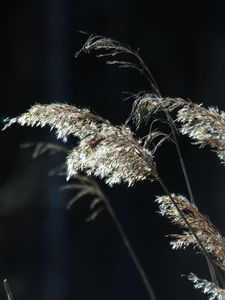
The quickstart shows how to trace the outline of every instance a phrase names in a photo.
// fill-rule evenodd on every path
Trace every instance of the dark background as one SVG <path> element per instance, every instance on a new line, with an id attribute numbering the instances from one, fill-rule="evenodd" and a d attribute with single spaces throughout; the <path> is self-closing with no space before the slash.
<path id="1" fill-rule="evenodd" d="M 191 1 L 120 1 L 116 0 L 72 1 L 66 0 L 22 1 L 8 2 L 1 9 L 1 90 L 0 113 L 2 117 L 19 115 L 35 103 L 65 102 L 90 108 L 95 112 L 109 119 L 115 124 L 122 124 L 129 115 L 132 102 L 123 100 L 123 91 L 136 92 L 148 88 L 145 81 L 136 72 L 107 66 L 93 55 L 82 55 L 76 60 L 74 54 L 85 42 L 86 36 L 79 34 L 79 30 L 105 35 L 140 49 L 141 54 L 153 73 L 163 95 L 178 96 L 209 106 L 217 106 L 225 111 L 225 9 L 223 1 L 204 1 L 201 6 Z M 44 155 L 35 160 L 31 159 L 32 149 L 19 149 L 22 143 L 33 141 L 56 142 L 55 136 L 46 129 L 33 129 L 14 126 L 1 134 L 0 221 L 0 281 L 7 278 L 16 299 L 62 300 L 66 299 L 93 300 L 148 299 L 147 294 L 113 222 L 107 212 L 102 213 L 92 224 L 84 222 L 90 213 L 89 209 L 90 199 L 80 200 L 69 212 L 65 209 L 72 194 L 58 190 L 65 182 L 64 178 L 48 177 L 48 171 L 60 164 L 64 158 L 59 155 L 54 156 Z M 161 195 L 162 191 L 156 183 L 140 182 L 130 189 L 123 185 L 110 189 L 102 184 L 139 257 L 153 286 L 158 299 L 206 299 L 199 291 L 195 291 L 183 274 L 194 272 L 202 278 L 209 278 L 205 260 L 201 255 L 195 255 L 193 250 L 172 251 L 165 235 L 177 231 L 156 213 L 155 195 Z M 225 171 L 214 153 L 206 149 L 198 150 L 196 146 L 191 146 L 188 139 L 182 138 L 181 145 L 197 203 L 201 211 L 207 214 L 219 229 L 224 233 L 225 190 L 224 183 Z M 171 191 L 187 195 L 179 165 L 174 149 L 170 144 L 160 150 L 157 159 L 159 170 Z M 6 299 L 2 285 L 0 287 L 1 298 Z"/>

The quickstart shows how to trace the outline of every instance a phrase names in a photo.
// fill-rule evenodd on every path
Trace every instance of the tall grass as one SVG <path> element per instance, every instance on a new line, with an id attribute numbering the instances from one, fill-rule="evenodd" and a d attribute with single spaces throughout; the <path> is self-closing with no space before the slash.
<path id="1" fill-rule="evenodd" d="M 133 261 L 142 279 L 150 299 L 156 299 L 155 292 L 144 270 L 131 245 L 121 224 L 111 206 L 109 201 L 96 183 L 88 177 L 94 176 L 104 180 L 109 186 L 124 183 L 130 186 L 141 180 L 155 181 L 160 185 L 165 195 L 156 198 L 160 214 L 180 228 L 181 233 L 172 235 L 171 246 L 176 250 L 192 246 L 205 256 L 211 277 L 211 281 L 204 280 L 191 273 L 187 278 L 193 282 L 195 288 L 208 295 L 209 299 L 225 299 L 225 283 L 224 279 L 225 263 L 225 240 L 209 219 L 200 212 L 193 194 L 185 164 L 178 141 L 178 135 L 185 135 L 189 137 L 192 143 L 202 147 L 208 145 L 215 151 L 221 162 L 225 164 L 225 113 L 220 111 L 216 108 L 208 108 L 180 98 L 163 97 L 150 71 L 136 50 L 109 38 L 91 35 L 76 56 L 85 53 L 95 52 L 96 56 L 105 58 L 108 65 L 116 65 L 121 68 L 132 68 L 141 73 L 147 81 L 149 90 L 133 95 L 133 107 L 124 125 L 114 125 L 108 120 L 93 113 L 89 109 L 63 104 L 55 103 L 47 105 L 36 104 L 20 116 L 6 119 L 3 130 L 16 123 L 22 126 L 38 126 L 43 127 L 47 125 L 56 130 L 57 138 L 67 141 L 68 136 L 72 135 L 80 140 L 73 149 L 68 150 L 66 162 L 66 176 L 68 181 L 74 179 L 78 182 L 66 187 L 78 189 L 77 194 L 69 206 L 88 193 L 93 196 L 92 213 L 89 219 L 93 219 L 100 213 L 102 208 L 96 208 L 98 203 L 102 203 L 109 213 L 115 223 Z M 164 143 L 170 143 L 174 144 L 178 159 L 182 168 L 184 180 L 186 184 L 189 198 L 171 192 L 159 173 L 157 168 L 156 159 L 158 148 Z M 149 130 L 147 135 L 137 137 L 137 133 L 131 130 L 132 123 L 137 129 L 142 123 L 146 124 Z M 165 132 L 158 129 L 163 121 L 168 127 Z"/>

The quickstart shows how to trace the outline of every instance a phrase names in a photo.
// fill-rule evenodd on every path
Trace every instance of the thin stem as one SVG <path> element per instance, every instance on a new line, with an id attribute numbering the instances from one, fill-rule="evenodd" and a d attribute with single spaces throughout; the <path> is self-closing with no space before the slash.
<path id="1" fill-rule="evenodd" d="M 116 215 L 109 201 L 103 193 L 101 193 L 102 198 L 110 215 L 116 226 L 124 243 L 124 244 L 128 251 L 134 264 L 142 279 L 144 285 L 147 291 L 148 295 L 151 300 L 157 300 L 156 296 L 147 276 L 141 264 L 132 247 L 123 228 Z"/>
<path id="2" fill-rule="evenodd" d="M 207 257 L 206 258 L 207 262 L 211 278 L 213 282 L 219 286 L 219 285 L 216 274 L 214 267 L 211 263 Z"/>
<path id="3" fill-rule="evenodd" d="M 170 127 L 172 131 L 173 136 L 175 144 L 175 145 L 179 159 L 182 170 L 184 177 L 185 181 L 188 191 L 190 199 L 192 203 L 196 203 L 195 202 L 192 190 L 190 183 L 189 177 L 187 171 L 182 154 L 180 148 L 176 132 L 174 127 L 174 123 L 168 111 L 166 111 L 166 115 L 169 122 Z"/>
<path id="4" fill-rule="evenodd" d="M 174 140 L 174 142 L 182 170 L 187 188 L 189 196 L 190 199 L 192 203 L 196 203 L 195 202 L 191 186 L 187 170 L 183 157 L 181 151 L 178 140 L 176 130 L 176 126 L 175 128 L 174 122 L 170 114 L 167 110 L 163 108 L 163 112 L 164 112 L 168 121 L 169 125 L 171 129 Z M 156 85 L 157 89 L 157 92 L 158 96 L 162 98 L 162 96 L 159 89 L 158 89 L 157 85 Z M 157 84 L 155 82 L 155 81 L 152 75 L 151 75 L 153 79 L 153 84 Z"/>
<path id="5" fill-rule="evenodd" d="M 176 134 L 174 122 L 168 111 L 163 109 L 169 123 L 173 136 L 176 148 L 180 163 L 184 177 L 187 188 L 189 195 L 189 197 L 192 203 L 195 203 L 193 193 L 191 187 L 189 178 L 188 174 L 183 158 L 177 137 L 177 132 Z M 134 51 L 135 56 L 136 56 L 147 75 L 151 88 L 156 92 L 157 96 L 162 98 L 162 96 L 159 88 L 150 70 L 136 51 Z"/>
<path id="6" fill-rule="evenodd" d="M 160 91 L 158 86 L 151 72 L 141 57 L 137 51 L 133 50 L 134 54 L 139 61 L 143 69 L 146 73 L 146 77 L 150 84 L 151 88 L 155 91 L 158 96 L 160 96 Z"/>

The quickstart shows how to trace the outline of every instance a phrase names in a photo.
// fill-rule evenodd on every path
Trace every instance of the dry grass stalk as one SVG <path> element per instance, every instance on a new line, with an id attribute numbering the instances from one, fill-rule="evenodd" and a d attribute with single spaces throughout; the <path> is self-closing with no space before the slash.
<path id="1" fill-rule="evenodd" d="M 74 197 L 70 200 L 67 206 L 67 209 L 70 209 L 77 201 L 86 196 L 90 196 L 92 197 L 92 201 L 90 207 L 91 210 L 95 210 L 96 206 L 100 203 L 103 203 L 105 197 L 101 189 L 97 183 L 97 182 L 92 179 L 92 178 L 85 176 L 79 175 L 72 178 L 76 181 L 73 183 L 67 184 L 61 188 L 63 189 L 61 190 L 76 190 L 78 191 Z M 94 217 L 93 218 L 91 214 L 90 220 L 94 220 Z M 96 211 L 95 212 L 95 216 L 97 216 Z"/>
<path id="2" fill-rule="evenodd" d="M 84 176 L 79 175 L 75 178 L 77 182 L 74 184 L 64 186 L 70 189 L 78 189 L 79 191 L 77 195 L 69 202 L 69 208 L 78 200 L 83 197 L 87 195 L 92 195 L 93 199 L 91 203 L 90 208 L 92 212 L 91 215 L 87 218 L 87 222 L 95 220 L 98 215 L 102 212 L 105 207 L 117 228 L 125 246 L 136 268 L 139 273 L 147 292 L 150 299 L 155 300 L 157 299 L 151 284 L 140 261 L 135 252 L 127 236 L 125 231 L 118 218 L 109 200 L 103 192 L 97 182 L 91 178 Z M 97 207 L 99 203 L 104 205 L 103 206 Z"/>
<path id="3" fill-rule="evenodd" d="M 88 53 L 93 50 L 97 52 L 97 57 L 106 57 L 108 64 L 137 69 L 147 78 L 153 93 L 140 93 L 135 96 L 132 112 L 126 123 L 132 118 L 138 127 L 144 119 L 148 121 L 152 115 L 162 112 L 165 116 L 165 120 L 170 126 L 172 138 L 167 134 L 152 130 L 145 139 L 138 140 L 127 126 L 113 126 L 108 120 L 93 114 L 87 109 L 82 109 L 65 104 L 35 105 L 27 112 L 18 117 L 6 120 L 5 129 L 15 123 L 30 126 L 43 126 L 48 125 L 56 130 L 57 137 L 66 142 L 68 136 L 72 134 L 80 140 L 78 144 L 69 154 L 67 158 L 67 178 L 76 177 L 79 171 L 85 172 L 88 176 L 94 175 L 104 179 L 109 185 L 124 182 L 132 186 L 137 180 L 150 179 L 157 179 L 167 196 L 158 197 L 157 201 L 160 205 L 160 213 L 183 229 L 182 234 L 172 235 L 176 239 L 171 242 L 174 249 L 183 248 L 192 245 L 199 248 L 206 257 L 210 267 L 214 270 L 214 262 L 223 270 L 225 270 L 225 258 L 224 239 L 209 220 L 198 211 L 194 201 L 187 173 L 177 139 L 175 122 L 170 115 L 173 110 L 177 110 L 177 121 L 181 123 L 181 133 L 187 135 L 202 146 L 209 144 L 216 150 L 221 160 L 225 162 L 225 138 L 224 134 L 225 114 L 214 108 L 205 109 L 200 105 L 194 104 L 186 100 L 179 98 L 162 97 L 151 73 L 140 56 L 138 52 L 123 44 L 105 37 L 91 35 L 76 56 L 83 52 Z M 178 196 L 170 193 L 167 187 L 158 175 L 156 171 L 153 155 L 160 144 L 167 139 L 172 140 L 175 144 L 185 180 L 192 203 L 182 196 Z M 219 272 L 211 274 L 215 283 L 210 283 L 205 280 L 198 279 L 195 275 L 191 274 L 189 278 L 195 283 L 196 288 L 200 288 L 212 298 L 224 299 L 224 290 L 217 286 L 217 279 L 220 278 L 220 283 L 224 283 Z M 92 204 L 94 209 L 101 199 L 104 203 L 123 237 L 123 230 L 106 198 L 97 197 Z M 85 188 L 79 186 L 80 191 L 73 200 L 71 204 L 87 193 L 92 193 L 95 197 L 95 192 L 86 181 Z M 138 259 L 135 263 L 135 257 L 125 237 L 124 242 L 139 271 Z M 146 146 L 153 143 L 153 139 L 161 137 L 160 141 L 151 152 Z M 132 55 L 134 62 L 127 61 L 126 55 Z M 154 294 L 150 287 L 149 292 L 150 298 L 154 300 Z M 142 278 L 148 290 L 148 283 L 143 275 Z"/>
<path id="4" fill-rule="evenodd" d="M 121 224 L 118 219 L 114 210 L 110 203 L 109 199 L 105 195 L 100 187 L 94 179 L 90 177 L 84 176 L 80 175 L 74 176 L 72 177 L 76 182 L 64 185 L 61 189 L 64 190 L 77 190 L 77 193 L 72 197 L 67 205 L 67 208 L 70 209 L 76 202 L 82 198 L 87 196 L 91 196 L 92 200 L 90 206 L 91 214 L 86 220 L 87 222 L 94 221 L 101 212 L 106 209 L 108 212 L 117 228 L 125 246 L 142 280 L 147 292 L 150 299 L 152 300 L 156 300 L 156 297 L 154 291 L 142 265 L 135 253 L 131 244 Z M 35 145 L 33 143 L 29 143 L 24 145 L 26 147 L 30 147 L 34 146 L 34 149 L 32 157 L 35 158 L 40 155 L 46 152 L 49 152 L 49 154 L 54 154 L 58 152 L 69 152 L 69 149 L 59 145 L 50 143 L 39 143 Z M 61 175 L 65 176 L 66 174 L 62 172 L 60 167 L 60 172 L 54 172 L 53 174 Z"/>
<path id="5" fill-rule="evenodd" d="M 97 53 L 96 56 L 99 57 L 106 57 L 106 63 L 112 65 L 116 65 L 120 67 L 132 68 L 138 70 L 147 80 L 150 87 L 152 93 L 151 96 L 160 99 L 162 98 L 160 91 L 156 82 L 151 72 L 140 55 L 139 50 L 135 50 L 128 46 L 110 38 L 107 38 L 103 36 L 95 35 L 90 35 L 82 48 L 76 53 L 76 57 L 80 55 L 83 52 L 88 54 L 93 51 Z M 174 142 L 179 159 L 182 170 L 189 195 L 192 202 L 194 202 L 194 199 L 187 171 L 182 155 L 176 134 L 176 129 L 174 123 L 170 115 L 166 110 L 166 116 L 167 120 L 170 125 L 172 138 Z M 130 62 L 130 60 L 127 60 L 127 56 L 133 58 L 133 62 Z M 126 57 L 125 61 L 120 57 Z M 126 123 L 129 121 L 129 117 Z M 138 94 L 142 95 L 143 93 Z"/>
<path id="6" fill-rule="evenodd" d="M 189 223 L 194 230 L 199 239 L 208 253 L 210 253 L 212 257 L 219 267 L 223 270 L 225 270 L 225 240 L 214 226 L 207 217 L 200 213 L 196 205 L 187 200 L 184 196 L 172 194 L 172 197 L 180 209 L 184 214 Z M 156 201 L 159 205 L 160 210 L 159 213 L 164 216 L 172 223 L 179 226 L 183 231 L 181 234 L 173 234 L 171 235 L 174 240 L 170 242 L 173 249 L 184 249 L 191 244 L 194 248 L 197 247 L 202 251 L 198 243 L 193 235 L 189 230 L 186 223 L 177 211 L 169 196 L 160 196 L 156 198 Z"/>

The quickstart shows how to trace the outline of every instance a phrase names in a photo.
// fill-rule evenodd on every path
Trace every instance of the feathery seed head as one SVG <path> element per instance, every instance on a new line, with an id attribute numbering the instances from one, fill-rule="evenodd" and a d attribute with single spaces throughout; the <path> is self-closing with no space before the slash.
<path id="1" fill-rule="evenodd" d="M 169 113 L 177 109 L 177 117 L 176 121 L 181 123 L 181 127 L 180 132 L 185 135 L 188 135 L 194 142 L 194 144 L 198 144 L 202 147 L 208 144 L 215 149 L 218 156 L 225 165 L 225 114 L 222 110 L 221 113 L 217 108 L 211 107 L 207 109 L 200 104 L 196 104 L 181 98 L 159 97 L 155 95 L 144 93 L 139 93 L 134 98 L 133 108 L 129 119 L 133 119 L 137 126 L 139 126 L 143 120 L 148 120 L 150 116 L 161 111 Z"/>
<path id="2" fill-rule="evenodd" d="M 84 171 L 88 175 L 94 175 L 106 180 L 109 185 L 122 182 L 132 185 L 137 181 L 155 177 L 156 171 L 152 153 L 142 146 L 140 141 L 135 139 L 129 128 L 124 126 L 114 126 L 107 120 L 97 115 L 93 114 L 87 109 L 82 109 L 66 104 L 52 104 L 48 105 L 35 105 L 25 113 L 18 117 L 7 119 L 4 129 L 15 123 L 22 125 L 33 126 L 42 126 L 48 125 L 52 128 L 56 129 L 57 138 L 63 139 L 64 143 L 71 134 L 80 139 L 80 141 L 67 157 L 67 179 L 75 175 L 80 171 Z"/>
<path id="3" fill-rule="evenodd" d="M 225 298 L 225 289 L 223 289 L 217 286 L 215 283 L 207 281 L 208 280 L 198 278 L 195 274 L 191 273 L 190 274 L 188 277 L 188 279 L 194 283 L 194 287 L 197 289 L 199 289 L 205 294 L 209 295 L 209 300 L 213 300 L 215 299 L 220 300 L 224 300 Z"/>
<path id="4" fill-rule="evenodd" d="M 79 108 L 67 104 L 63 104 L 55 103 L 56 104 L 43 105 L 37 104 L 33 106 L 26 112 L 20 116 L 10 119 L 5 119 L 5 127 L 2 129 L 4 130 L 16 122 L 22 126 L 30 126 L 32 127 L 37 126 L 43 127 L 49 125 L 51 129 L 56 129 L 57 138 L 61 139 L 65 142 L 67 141 L 67 137 L 71 134 L 80 138 L 82 138 L 96 131 L 100 123 L 110 123 L 104 119 L 99 116 L 92 114 L 88 109 L 84 108 Z"/>
<path id="5" fill-rule="evenodd" d="M 184 197 L 180 195 L 171 194 L 171 196 L 177 205 L 184 214 L 187 220 L 192 227 L 201 242 L 206 250 L 211 254 L 217 264 L 221 269 L 225 270 L 225 240 L 214 226 L 207 217 L 200 213 L 196 205 L 190 202 Z M 159 205 L 159 213 L 164 216 L 172 223 L 179 226 L 183 231 L 181 234 L 172 234 L 171 237 L 175 240 L 171 241 L 171 245 L 173 249 L 183 249 L 190 245 L 194 247 L 199 247 L 200 251 L 201 249 L 196 239 L 188 229 L 186 223 L 177 210 L 171 200 L 169 196 L 161 196 L 156 198 L 156 201 Z"/>
<path id="6" fill-rule="evenodd" d="M 141 123 L 145 120 L 148 120 L 150 116 L 155 114 L 159 112 L 166 111 L 171 112 L 179 107 L 184 105 L 184 103 L 188 103 L 188 102 L 180 98 L 173 98 L 167 97 L 163 98 L 158 96 L 154 94 L 146 93 L 140 93 L 134 96 L 134 101 L 132 110 L 131 114 L 129 118 L 130 119 L 132 118 L 137 126 L 139 127 Z"/>
<path id="7" fill-rule="evenodd" d="M 206 109 L 201 105 L 194 104 L 190 105 L 186 105 L 178 111 L 178 115 L 177 120 L 182 123 L 181 133 L 188 135 L 192 139 L 193 139 L 195 144 L 198 144 L 203 147 L 208 144 L 212 146 L 216 151 L 220 159 L 225 163 L 225 158 L 224 154 L 225 148 L 225 116 L 224 112 L 219 112 L 218 108 L 210 108 Z"/>
<path id="8" fill-rule="evenodd" d="M 124 127 L 103 126 L 95 135 L 89 136 L 81 141 L 78 146 L 70 153 L 67 160 L 68 172 L 68 178 L 76 174 L 79 170 L 84 171 L 89 175 L 94 175 L 106 179 L 106 181 L 110 186 L 116 183 L 120 183 L 122 181 L 126 182 L 130 186 L 136 181 L 142 180 L 154 175 L 155 169 L 151 152 L 141 147 L 140 143 L 134 139 L 132 133 L 128 128 Z"/>

